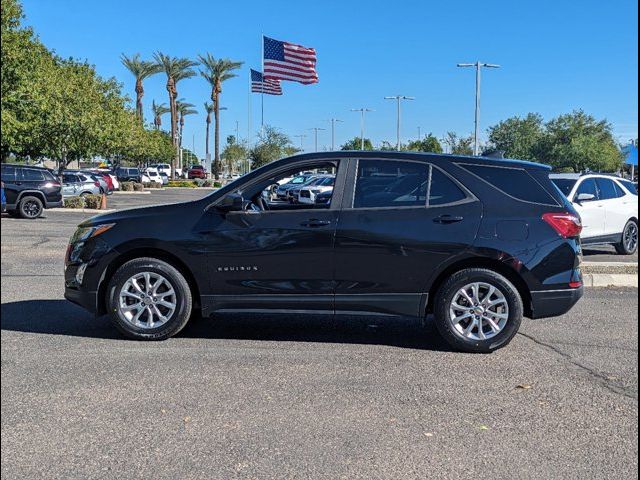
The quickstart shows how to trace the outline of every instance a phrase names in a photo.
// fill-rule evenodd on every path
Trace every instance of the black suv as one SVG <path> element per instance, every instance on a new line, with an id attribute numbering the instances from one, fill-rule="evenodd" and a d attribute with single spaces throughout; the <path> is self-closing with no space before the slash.
<path id="1" fill-rule="evenodd" d="M 46 168 L 16 164 L 1 164 L 1 178 L 5 185 L 6 201 L 6 208 L 9 214 L 28 219 L 35 219 L 41 216 L 45 208 L 59 207 L 63 205 L 62 194 L 62 186 L 59 180 Z"/>
<path id="2" fill-rule="evenodd" d="M 115 175 L 120 182 L 130 181 L 138 183 L 142 183 L 142 174 L 138 168 L 128 167 L 118 167 L 115 171 Z"/>
<path id="3" fill-rule="evenodd" d="M 71 240 L 65 264 L 66 298 L 98 314 L 109 313 L 116 326 L 129 337 L 140 339 L 165 339 L 182 330 L 194 310 L 206 316 L 219 312 L 322 312 L 330 314 L 390 315 L 423 318 L 432 313 L 438 330 L 454 348 L 474 352 L 490 352 L 507 344 L 517 332 L 523 316 L 538 318 L 565 314 L 582 296 L 580 219 L 561 192 L 551 183 L 547 166 L 526 162 L 474 157 L 384 152 L 336 152 L 303 155 L 276 161 L 254 171 L 206 197 L 193 202 L 135 209 L 93 217 L 80 225 Z M 331 199 L 325 204 L 292 204 L 272 199 L 268 192 L 278 181 L 302 170 L 327 171 L 337 176 Z"/>

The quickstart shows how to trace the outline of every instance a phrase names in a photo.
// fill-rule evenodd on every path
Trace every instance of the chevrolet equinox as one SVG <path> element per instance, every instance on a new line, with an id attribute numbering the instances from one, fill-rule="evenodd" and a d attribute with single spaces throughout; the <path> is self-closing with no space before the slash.
<path id="1" fill-rule="evenodd" d="M 94 217 L 80 224 L 70 240 L 65 263 L 65 297 L 98 315 L 109 313 L 114 325 L 129 338 L 151 340 L 165 339 L 179 333 L 194 312 L 207 317 L 218 312 L 326 313 L 332 315 L 387 315 L 424 318 L 432 314 L 438 331 L 454 349 L 471 352 L 490 352 L 508 344 L 518 330 L 523 317 L 540 318 L 564 314 L 582 297 L 580 218 L 571 204 L 550 180 L 548 166 L 521 161 L 462 156 L 388 152 L 335 152 L 300 155 L 276 161 L 257 169 L 201 199 L 192 202 L 131 209 Z M 269 194 L 278 181 L 305 172 L 328 173 L 336 176 L 330 200 L 319 204 L 302 204 L 276 200 Z"/>

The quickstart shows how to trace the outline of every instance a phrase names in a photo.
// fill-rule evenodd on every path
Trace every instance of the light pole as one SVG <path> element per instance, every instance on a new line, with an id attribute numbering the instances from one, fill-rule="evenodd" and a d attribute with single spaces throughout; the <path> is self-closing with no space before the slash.
<path id="1" fill-rule="evenodd" d="M 394 96 L 387 96 L 383 98 L 390 100 L 397 100 L 397 150 L 400 151 L 401 142 L 400 137 L 401 112 L 401 100 L 414 100 L 416 97 L 412 97 L 400 95 Z"/>
<path id="2" fill-rule="evenodd" d="M 368 112 L 373 112 L 374 110 L 367 108 L 360 108 L 358 109 L 351 109 L 351 111 L 356 112 L 360 112 L 361 114 L 361 150 L 364 150 L 364 142 L 365 136 L 364 132 L 365 126 L 365 113 Z"/>
<path id="3" fill-rule="evenodd" d="M 303 144 L 303 139 L 306 138 L 307 135 L 301 134 L 299 135 L 294 135 L 294 137 L 299 138 L 300 138 L 300 150 L 303 151 L 304 151 Z"/>
<path id="4" fill-rule="evenodd" d="M 318 150 L 318 131 L 322 131 L 326 130 L 326 129 L 318 127 L 314 127 L 309 129 L 314 131 L 315 145 L 315 147 L 314 151 L 317 152 Z"/>
<path id="5" fill-rule="evenodd" d="M 419 126 L 417 127 L 418 133 L 418 140 L 420 143 L 421 139 L 421 127 Z"/>
<path id="6" fill-rule="evenodd" d="M 338 122 L 343 123 L 343 121 L 339 119 L 335 118 L 331 118 L 329 121 L 331 122 L 331 150 L 335 152 L 335 123 Z"/>
<path id="7" fill-rule="evenodd" d="M 470 67 L 476 67 L 476 88 L 475 111 L 475 121 L 474 144 L 473 155 L 479 155 L 479 127 L 480 105 L 480 94 L 481 72 L 481 67 L 494 68 L 500 68 L 501 65 L 478 62 L 472 63 L 461 63 L 457 64 L 457 67 L 465 68 Z"/>

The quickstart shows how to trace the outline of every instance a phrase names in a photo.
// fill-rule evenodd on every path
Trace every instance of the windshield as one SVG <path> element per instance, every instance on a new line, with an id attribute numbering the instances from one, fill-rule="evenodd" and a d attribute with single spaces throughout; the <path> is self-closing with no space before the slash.
<path id="1" fill-rule="evenodd" d="M 333 186 L 335 181 L 335 178 L 333 177 L 327 177 L 322 179 L 321 180 L 321 181 L 316 184 L 319 186 Z"/>
<path id="2" fill-rule="evenodd" d="M 566 197 L 568 197 L 572 190 L 577 180 L 573 179 L 553 178 L 551 180 Z"/>
<path id="3" fill-rule="evenodd" d="M 308 177 L 301 176 L 293 178 L 290 182 L 287 183 L 292 184 L 299 184 L 304 183 L 306 182 Z"/>

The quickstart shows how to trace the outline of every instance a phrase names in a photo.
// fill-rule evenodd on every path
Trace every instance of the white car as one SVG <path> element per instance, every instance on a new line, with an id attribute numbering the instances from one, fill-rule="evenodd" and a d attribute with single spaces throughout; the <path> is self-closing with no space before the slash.
<path id="1" fill-rule="evenodd" d="M 169 164 L 153 164 L 148 167 L 150 168 L 154 168 L 160 173 L 164 172 L 169 178 L 171 175 L 171 165 Z"/>
<path id="2" fill-rule="evenodd" d="M 335 177 L 322 177 L 308 185 L 301 188 L 297 198 L 298 203 L 305 204 L 315 204 L 317 195 L 326 192 L 333 190 L 335 182 Z"/>
<path id="3" fill-rule="evenodd" d="M 550 178 L 572 203 L 582 219 L 583 228 L 581 238 L 583 245 L 613 244 L 619 254 L 628 255 L 634 254 L 637 250 L 638 244 L 638 196 L 636 187 L 632 182 L 618 177 L 599 174 L 551 174 Z"/>
<path id="4" fill-rule="evenodd" d="M 146 180 L 145 182 L 143 178 L 143 183 L 155 183 L 161 185 L 163 185 L 163 181 L 161 176 L 157 169 L 155 168 L 149 167 L 143 173 L 143 177 L 145 174 L 148 178 L 147 182 Z"/>

